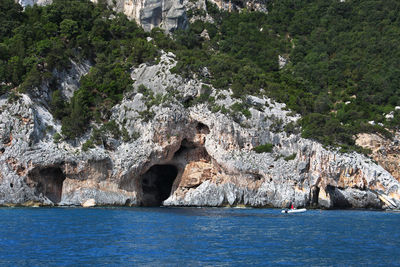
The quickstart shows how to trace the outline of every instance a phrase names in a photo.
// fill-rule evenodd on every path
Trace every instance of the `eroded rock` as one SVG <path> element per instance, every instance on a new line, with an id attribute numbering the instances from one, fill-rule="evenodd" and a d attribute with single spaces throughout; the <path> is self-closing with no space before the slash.
<path id="1" fill-rule="evenodd" d="M 92 207 L 96 206 L 96 202 L 95 199 L 90 199 L 86 200 L 86 201 L 82 203 L 82 207 L 89 208 L 87 207 Z"/>
<path id="2" fill-rule="evenodd" d="M 393 140 L 387 139 L 379 135 L 375 134 L 368 134 L 366 133 L 357 135 L 356 144 L 364 148 L 372 150 L 370 156 L 394 177 L 400 182 L 400 140 L 400 134 L 396 133 Z"/>
<path id="3" fill-rule="evenodd" d="M 186 9 L 181 0 L 144 0 L 140 1 L 132 0 L 107 0 L 108 5 L 116 11 L 123 13 L 130 19 L 135 20 L 138 24 L 142 26 L 145 31 L 149 31 L 154 28 L 158 27 L 168 32 L 171 32 L 178 29 L 184 29 L 187 25 Z M 52 0 L 16 0 L 22 7 L 31 6 L 35 4 L 42 5 L 47 5 L 52 3 Z M 93 2 L 97 4 L 98 0 L 91 0 Z"/>
<path id="4" fill-rule="evenodd" d="M 257 207 L 286 207 L 291 203 L 300 206 L 331 208 L 395 208 L 400 206 L 400 183 L 388 171 L 365 156 L 355 153 L 344 154 L 324 148 L 321 144 L 302 138 L 299 134 L 282 131 L 288 123 L 296 122 L 300 117 L 291 113 L 284 104 L 274 102 L 270 99 L 251 96 L 246 99 L 251 116 L 218 112 L 211 112 L 213 105 L 224 106 L 227 111 L 240 100 L 230 97 L 230 92 L 211 89 L 215 102 L 190 104 L 204 91 L 204 84 L 196 80 L 185 80 L 178 75 L 171 74 L 170 70 L 176 63 L 174 55 L 164 53 L 158 64 L 151 66 L 144 64 L 133 70 L 132 75 L 134 90 L 126 94 L 122 102 L 113 108 L 111 117 L 121 129 L 125 128 L 129 138 L 116 140 L 114 147 L 98 146 L 85 152 L 80 147 L 90 136 L 86 135 L 73 144 L 65 142 L 55 143 L 51 135 L 60 130 L 59 122 L 54 120 L 44 104 L 34 101 L 28 95 L 23 95 L 12 104 L 4 97 L 0 99 L 0 125 L 4 125 L 0 132 L 6 143 L 0 153 L 0 204 L 34 202 L 62 205 L 80 205 L 90 198 L 98 205 L 135 205 L 210 206 L 243 205 Z M 272 151 L 268 153 L 255 153 L 252 148 L 267 143 L 272 144 Z M 48 125 L 52 125 L 52 131 L 48 133 Z"/>

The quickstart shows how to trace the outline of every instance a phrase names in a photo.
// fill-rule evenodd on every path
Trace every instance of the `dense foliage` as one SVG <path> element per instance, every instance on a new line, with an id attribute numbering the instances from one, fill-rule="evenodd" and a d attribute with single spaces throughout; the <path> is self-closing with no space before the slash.
<path id="1" fill-rule="evenodd" d="M 123 15 L 112 12 L 103 4 L 94 5 L 87 0 L 55 0 L 52 5 L 45 7 L 31 7 L 24 10 L 12 0 L 1 0 L 0 5 L 0 93 L 4 93 L 15 87 L 27 92 L 38 86 L 45 80 L 49 81 L 53 91 L 50 105 L 56 118 L 62 120 L 64 137 L 75 138 L 85 131 L 91 120 L 108 121 L 110 107 L 121 100 L 123 92 L 130 89 L 129 69 L 137 64 L 154 60 L 160 48 L 177 54 L 178 63 L 174 70 L 186 78 L 194 75 L 220 89 L 232 89 L 235 97 L 241 98 L 248 94 L 265 95 L 287 104 L 289 108 L 301 114 L 302 136 L 318 140 L 327 145 L 341 145 L 343 149 L 354 148 L 354 134 L 361 132 L 377 132 L 388 134 L 385 129 L 399 127 L 398 111 L 394 112 L 394 118 L 388 120 L 384 116 L 400 105 L 400 2 L 395 0 L 348 0 L 344 2 L 336 0 L 276 0 L 267 2 L 268 14 L 245 11 L 228 13 L 219 11 L 214 5 L 207 3 L 207 11 L 214 18 L 214 23 L 198 21 L 191 24 L 188 29 L 176 31 L 171 39 L 156 28 L 150 33 L 146 33 Z M 57 81 L 52 81 L 52 70 L 68 68 L 71 60 L 88 60 L 94 65 L 89 74 L 82 78 L 81 87 L 74 95 L 70 102 L 65 102 L 57 88 Z M 280 70 L 278 63 L 278 54 L 289 59 L 289 63 Z M 245 107 L 236 107 L 236 111 L 251 116 Z M 205 15 L 201 12 L 190 11 L 188 15 Z M 153 38 L 153 42 L 145 41 L 148 36 Z M 226 111 L 225 106 L 217 109 Z M 202 99 L 210 96 L 203 94 Z"/>
<path id="2" fill-rule="evenodd" d="M 209 3 L 208 10 L 214 16 L 215 24 L 196 22 L 185 32 L 178 34 L 177 40 L 180 47 L 177 53 L 181 61 L 176 70 L 182 73 L 189 68 L 219 88 L 231 88 L 238 98 L 248 94 L 264 93 L 286 104 L 304 117 L 301 122 L 304 137 L 316 139 L 328 145 L 340 145 L 344 148 L 355 148 L 353 135 L 360 132 L 378 132 L 388 135 L 385 127 L 399 127 L 398 111 L 392 120 L 386 120 L 384 116 L 400 105 L 400 22 L 400 1 L 354 0 L 342 2 L 336 0 L 318 0 L 308 1 L 279 0 L 267 2 L 269 14 L 253 12 L 229 13 L 219 11 Z M 290 62 L 283 70 L 278 70 L 278 54 L 288 58 Z M 208 32 L 210 39 L 199 37 L 205 28 Z M 204 74 L 203 69 L 206 65 L 211 73 L 211 79 Z M 197 40 L 190 43 L 186 40 Z M 368 121 L 375 121 L 373 125 Z"/>
<path id="3" fill-rule="evenodd" d="M 123 92 L 130 88 L 132 82 L 129 75 L 129 71 L 132 66 L 154 59 L 157 55 L 157 49 L 145 39 L 148 35 L 134 22 L 130 21 L 123 15 L 112 12 L 103 4 L 95 5 L 88 1 L 66 0 L 68 1 L 55 0 L 52 5 L 44 7 L 27 7 L 23 13 L 20 6 L 14 3 L 14 0 L 1 0 L 0 5 L 0 21 L 2 26 L 0 32 L 0 73 L 1 89 L 3 93 L 19 85 L 19 90 L 29 93 L 45 81 L 49 81 L 53 91 L 50 106 L 56 118 L 62 120 L 63 126 L 62 130 L 65 138 L 74 138 L 80 135 L 87 129 L 90 120 L 108 121 L 110 108 L 122 99 Z M 81 87 L 74 95 L 69 103 L 65 102 L 58 89 L 57 81 L 53 79 L 53 70 L 59 70 L 67 69 L 70 65 L 71 60 L 79 61 L 86 60 L 94 64 L 89 73 L 81 79 Z"/>

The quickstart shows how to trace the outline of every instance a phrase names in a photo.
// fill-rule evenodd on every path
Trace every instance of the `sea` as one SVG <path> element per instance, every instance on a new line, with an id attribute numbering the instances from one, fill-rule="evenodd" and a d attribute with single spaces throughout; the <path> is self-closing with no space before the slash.
<path id="1" fill-rule="evenodd" d="M 125 208 L 0 208 L 0 266 L 7 266 L 400 266 L 400 213 L 376 211 L 340 210 L 313 210 L 297 214 L 282 214 L 280 209 L 222 208 Z"/>

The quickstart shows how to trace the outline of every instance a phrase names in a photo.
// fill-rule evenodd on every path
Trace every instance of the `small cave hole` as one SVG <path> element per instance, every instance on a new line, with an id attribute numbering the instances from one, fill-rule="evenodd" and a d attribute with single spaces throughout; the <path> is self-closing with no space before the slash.
<path id="1" fill-rule="evenodd" d="M 29 179 L 31 180 L 32 184 L 35 188 L 35 193 L 38 195 L 42 194 L 52 201 L 54 203 L 59 203 L 61 200 L 62 189 L 63 183 L 65 179 L 65 176 L 60 167 L 47 167 L 43 168 L 37 168 L 31 171 L 28 175 Z"/>
<path id="2" fill-rule="evenodd" d="M 4 147 L 0 149 L 0 153 L 4 154 L 3 153 L 5 152 L 5 148 Z"/>
<path id="3" fill-rule="evenodd" d="M 200 122 L 199 122 L 196 127 L 197 132 L 203 134 L 209 134 L 210 132 L 209 127 L 206 125 Z"/>
<path id="4" fill-rule="evenodd" d="M 262 175 L 258 174 L 254 174 L 253 176 L 255 181 L 256 180 L 257 181 L 262 179 L 263 178 Z"/>
<path id="5" fill-rule="evenodd" d="M 13 188 L 13 183 L 10 183 L 10 187 Z"/>
<path id="6" fill-rule="evenodd" d="M 142 205 L 145 206 L 160 206 L 164 200 L 165 200 L 170 196 L 173 183 L 178 173 L 178 169 L 173 165 L 153 165 L 141 178 L 141 185 L 143 194 Z"/>

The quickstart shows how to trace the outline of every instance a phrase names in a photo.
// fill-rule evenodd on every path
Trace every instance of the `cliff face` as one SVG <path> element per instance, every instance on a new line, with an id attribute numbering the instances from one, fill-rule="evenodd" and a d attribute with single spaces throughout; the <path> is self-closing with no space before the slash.
<path id="1" fill-rule="evenodd" d="M 41 5 L 47 5 L 52 3 L 52 0 L 16 0 L 15 2 L 19 3 L 20 5 L 24 7 L 27 6 L 33 6 L 34 4 Z"/>
<path id="2" fill-rule="evenodd" d="M 136 21 L 145 31 L 149 31 L 154 28 L 159 27 L 167 32 L 171 32 L 178 29 L 187 28 L 188 20 L 186 13 L 189 10 L 201 10 L 206 11 L 206 1 L 204 0 L 195 1 L 185 0 L 107 0 L 108 5 L 118 12 L 122 12 L 129 18 Z M 228 11 L 237 11 L 245 8 L 252 11 L 267 12 L 265 5 L 265 1 L 257 0 L 235 1 L 236 2 L 221 0 L 211 0 L 210 2 L 217 5 L 220 9 Z M 35 4 L 42 5 L 52 4 L 52 0 L 15 0 L 23 7 Z M 195 17 L 191 19 L 204 19 L 208 21 L 212 20 L 205 11 L 205 17 Z M 98 0 L 91 0 L 93 2 L 97 4 Z"/>
<path id="3" fill-rule="evenodd" d="M 392 141 L 388 139 L 376 134 L 359 134 L 356 141 L 357 145 L 358 145 L 371 150 L 371 157 L 380 165 L 385 169 L 396 179 L 400 182 L 400 168 L 399 170 L 400 162 L 400 157 L 399 159 L 400 151 L 400 137 L 399 133 L 396 133 Z"/>
<path id="4" fill-rule="evenodd" d="M 118 1 L 107 0 L 108 3 L 115 11 L 124 13 L 128 18 L 133 19 L 140 25 L 142 26 L 145 31 L 150 31 L 153 27 L 158 27 L 168 32 L 170 32 L 180 28 L 185 28 L 187 23 L 185 8 L 181 0 L 116 0 Z M 91 0 L 92 2 L 97 3 L 97 0 Z"/>
<path id="5" fill-rule="evenodd" d="M 267 8 L 266 7 L 266 1 L 264 0 L 241 0 L 237 1 L 227 0 L 210 0 L 211 3 L 213 3 L 220 9 L 231 12 L 232 11 L 239 11 L 245 8 L 250 11 L 267 12 L 268 12 Z"/>
<path id="6" fill-rule="evenodd" d="M 186 12 L 182 0 L 107 0 L 107 2 L 115 11 L 124 13 L 129 18 L 135 20 L 138 24 L 142 26 L 145 31 L 149 31 L 155 27 L 158 27 L 168 32 L 170 32 L 179 29 L 185 28 L 187 24 Z M 30 5 L 38 4 L 39 5 L 44 5 L 51 4 L 53 0 L 15 0 L 18 2 L 24 7 Z M 97 4 L 98 0 L 91 0 L 93 2 Z"/>
<path id="7" fill-rule="evenodd" d="M 121 129 L 126 129 L 125 138 L 107 135 L 102 145 L 84 152 L 81 145 L 89 138 L 84 137 L 76 143 L 54 142 L 53 135 L 60 130 L 60 124 L 53 119 L 44 102 L 40 102 L 33 96 L 22 95 L 18 100 L 11 102 L 4 96 L 0 100 L 0 204 L 33 202 L 64 205 L 79 205 L 90 199 L 101 205 L 151 205 L 208 206 L 244 205 L 259 207 L 286 207 L 291 202 L 298 206 L 306 206 L 332 208 L 395 208 L 400 206 L 400 183 L 390 173 L 367 157 L 355 153 L 343 154 L 325 149 L 318 143 L 301 138 L 289 125 L 299 119 L 286 109 L 284 104 L 276 103 L 269 99 L 250 96 L 245 101 L 251 114 L 238 112 L 232 106 L 241 100 L 232 99 L 229 92 L 214 90 L 196 80 L 185 81 L 179 75 L 171 74 L 170 69 L 176 64 L 173 54 L 164 54 L 157 65 L 149 66 L 144 64 L 132 71 L 133 91 L 126 94 L 123 101 L 112 109 L 112 118 Z M 267 153 L 255 153 L 252 148 L 267 143 L 273 144 L 272 151 Z M 196 102 L 197 97 L 208 92 L 216 100 L 205 103 Z M 72 69 L 67 73 L 81 73 L 87 68 L 80 64 L 72 64 Z M 60 75 L 59 80 L 67 79 L 68 75 Z"/>

